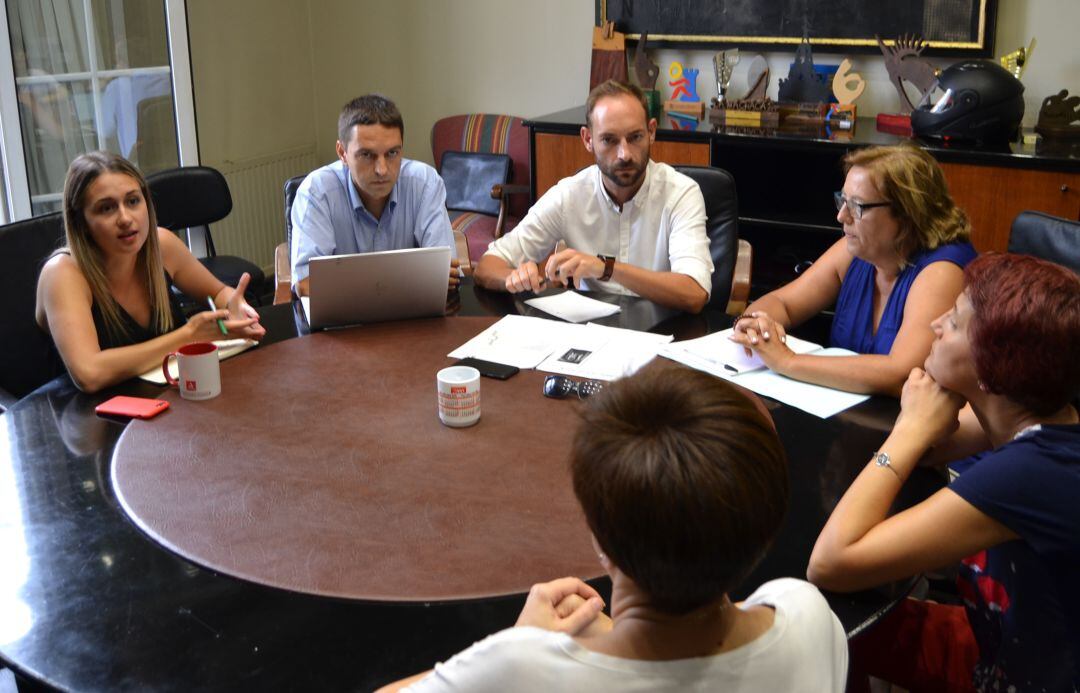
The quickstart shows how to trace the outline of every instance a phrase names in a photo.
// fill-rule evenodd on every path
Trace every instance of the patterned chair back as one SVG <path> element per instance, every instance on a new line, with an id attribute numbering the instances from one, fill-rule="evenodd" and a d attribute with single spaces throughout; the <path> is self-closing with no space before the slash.
<path id="1" fill-rule="evenodd" d="M 530 175 L 528 132 L 519 117 L 491 114 L 467 114 L 443 118 L 436 122 L 432 130 L 432 150 L 436 169 L 442 170 L 442 156 L 447 151 L 459 151 L 506 154 L 512 161 L 510 185 L 529 185 Z M 530 205 L 525 195 L 513 195 L 510 201 L 510 214 L 521 219 Z"/>

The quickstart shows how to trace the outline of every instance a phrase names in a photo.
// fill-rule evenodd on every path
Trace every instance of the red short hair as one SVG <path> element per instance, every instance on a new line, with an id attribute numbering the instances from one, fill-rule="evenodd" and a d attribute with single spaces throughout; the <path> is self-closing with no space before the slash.
<path id="1" fill-rule="evenodd" d="M 1050 415 L 1068 404 L 1080 389 L 1080 284 L 1080 277 L 1062 266 L 1027 255 L 988 253 L 967 264 L 964 272 L 967 295 L 974 309 L 969 334 L 976 373 L 989 392 L 1005 396 L 1037 415 Z"/>

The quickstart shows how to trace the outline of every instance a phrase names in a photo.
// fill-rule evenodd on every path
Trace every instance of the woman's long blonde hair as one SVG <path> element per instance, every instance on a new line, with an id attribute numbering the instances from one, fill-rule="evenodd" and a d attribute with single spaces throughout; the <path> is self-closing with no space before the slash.
<path id="1" fill-rule="evenodd" d="M 105 322 L 106 328 L 114 338 L 130 337 L 129 329 L 121 318 L 121 308 L 111 292 L 105 272 L 103 254 L 93 239 L 85 217 L 86 193 L 97 177 L 106 172 L 124 174 L 137 181 L 148 212 L 149 227 L 146 241 L 140 250 L 136 262 L 145 271 L 151 308 L 151 328 L 162 334 L 173 329 L 173 320 L 158 238 L 156 214 L 145 178 L 133 164 L 119 155 L 104 151 L 93 151 L 79 156 L 71 163 L 66 176 L 63 195 L 63 209 L 67 247 L 86 279 Z"/>

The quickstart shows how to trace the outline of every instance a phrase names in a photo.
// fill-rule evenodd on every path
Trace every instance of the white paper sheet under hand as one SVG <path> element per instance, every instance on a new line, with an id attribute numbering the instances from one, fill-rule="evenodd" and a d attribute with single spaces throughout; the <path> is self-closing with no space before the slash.
<path id="1" fill-rule="evenodd" d="M 226 360 L 258 344 L 258 342 L 248 339 L 232 339 L 230 340 L 217 340 L 213 342 L 218 348 L 219 360 Z M 168 383 L 160 366 L 139 375 L 139 379 L 161 385 Z M 176 359 L 171 359 L 169 365 L 171 378 L 178 378 L 178 369 Z"/>
<path id="2" fill-rule="evenodd" d="M 732 328 L 696 339 L 676 342 L 661 347 L 660 355 L 718 376 L 740 373 L 764 368 L 765 365 L 757 354 L 746 356 L 744 347 L 728 339 L 734 333 Z M 799 354 L 815 352 L 821 349 L 820 345 L 788 335 L 785 342 L 792 351 Z"/>
<path id="3" fill-rule="evenodd" d="M 868 395 L 852 393 L 827 387 L 794 380 L 765 369 L 733 376 L 727 379 L 757 393 L 777 400 L 822 418 L 827 418 L 869 399 Z M 846 356 L 857 355 L 853 351 L 836 348 L 827 348 L 814 353 L 818 356 Z"/>
<path id="4" fill-rule="evenodd" d="M 540 297 L 525 300 L 526 304 L 562 319 L 570 322 L 579 323 L 615 314 L 621 310 L 619 306 L 587 297 L 575 291 L 568 290 L 556 295 Z"/>

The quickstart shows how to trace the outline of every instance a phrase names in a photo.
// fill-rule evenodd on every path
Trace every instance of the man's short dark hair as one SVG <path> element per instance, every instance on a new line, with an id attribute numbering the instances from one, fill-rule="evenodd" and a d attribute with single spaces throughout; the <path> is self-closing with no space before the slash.
<path id="1" fill-rule="evenodd" d="M 646 98 L 643 91 L 637 85 L 610 79 L 599 84 L 590 91 L 586 104 L 586 125 L 591 128 L 591 117 L 597 101 L 602 98 L 624 95 L 629 95 L 636 99 L 641 105 L 647 121 L 648 108 Z"/>
<path id="2" fill-rule="evenodd" d="M 681 366 L 655 364 L 610 385 L 586 407 L 572 445 L 571 466 L 574 489 L 596 541 L 612 562 L 650 596 L 654 607 L 670 613 L 684 613 L 714 602 L 737 587 L 761 560 L 774 539 L 788 506 L 789 486 L 785 454 L 769 417 L 734 386 L 710 375 Z"/>
<path id="3" fill-rule="evenodd" d="M 404 128 L 402 116 L 393 101 L 379 94 L 369 94 L 353 99 L 344 105 L 339 116 L 338 127 L 338 139 L 343 145 L 347 145 L 351 138 L 353 127 L 357 125 L 372 125 L 376 124 L 398 128 L 403 140 Z"/>

